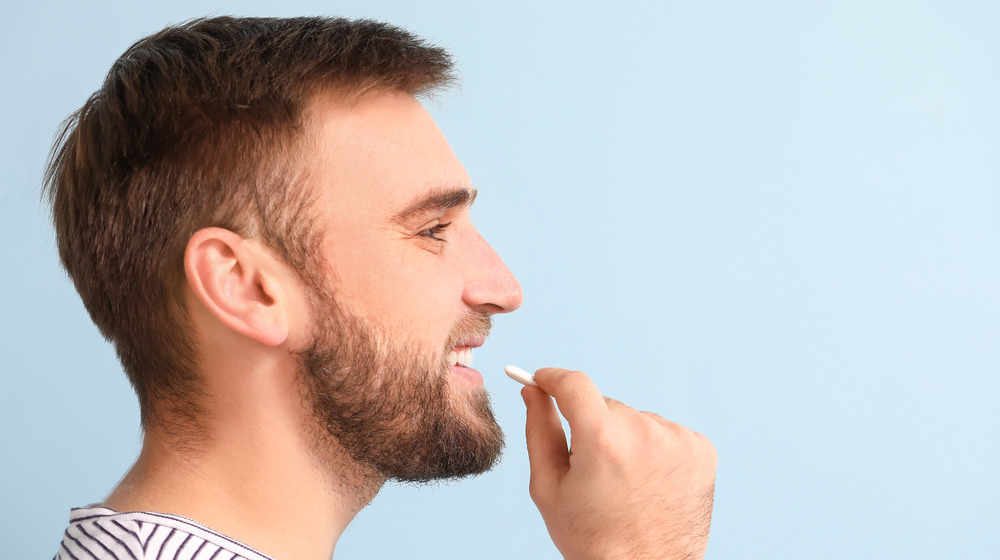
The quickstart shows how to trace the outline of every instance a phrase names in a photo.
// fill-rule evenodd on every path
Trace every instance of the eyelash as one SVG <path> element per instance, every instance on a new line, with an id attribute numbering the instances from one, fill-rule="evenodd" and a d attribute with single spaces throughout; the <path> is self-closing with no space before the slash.
<path id="1" fill-rule="evenodd" d="M 418 233 L 418 235 L 437 241 L 446 242 L 446 239 L 437 236 L 442 233 L 451 225 L 451 221 L 446 223 L 439 223 Z"/>

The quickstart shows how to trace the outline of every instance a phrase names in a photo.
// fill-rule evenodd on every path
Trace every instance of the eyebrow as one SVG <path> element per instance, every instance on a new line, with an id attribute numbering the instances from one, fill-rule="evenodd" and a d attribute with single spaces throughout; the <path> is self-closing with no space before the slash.
<path id="1" fill-rule="evenodd" d="M 462 206 L 472 206 L 478 194 L 477 189 L 463 187 L 455 189 L 437 189 L 423 195 L 399 212 L 394 218 L 396 222 L 403 223 L 408 221 L 421 214 Z"/>

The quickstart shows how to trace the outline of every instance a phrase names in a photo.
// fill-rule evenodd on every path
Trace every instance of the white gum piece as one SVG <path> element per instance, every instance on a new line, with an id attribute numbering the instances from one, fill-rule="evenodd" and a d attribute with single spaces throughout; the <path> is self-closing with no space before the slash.
<path id="1" fill-rule="evenodd" d="M 509 365 L 504 368 L 504 370 L 507 376 L 524 385 L 529 386 L 538 386 L 534 380 L 533 375 L 522 369 L 516 366 Z"/>

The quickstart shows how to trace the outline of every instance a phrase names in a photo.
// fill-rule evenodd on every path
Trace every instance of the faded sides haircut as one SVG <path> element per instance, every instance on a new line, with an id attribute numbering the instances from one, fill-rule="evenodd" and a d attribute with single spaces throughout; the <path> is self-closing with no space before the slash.
<path id="1" fill-rule="evenodd" d="M 454 74 L 448 53 L 397 27 L 374 21 L 325 18 L 268 19 L 220 17 L 196 20 L 165 29 L 134 44 L 114 64 L 100 89 L 64 123 L 51 152 L 44 188 L 52 209 L 60 258 L 95 324 L 114 346 L 124 370 L 137 394 L 145 429 L 155 425 L 182 430 L 199 425 L 199 360 L 184 304 L 183 254 L 190 237 L 201 228 L 216 226 L 263 241 L 302 276 L 315 264 L 320 233 L 312 227 L 311 191 L 303 161 L 306 107 L 319 93 L 355 96 L 370 91 L 399 90 L 416 96 L 449 84 Z"/>

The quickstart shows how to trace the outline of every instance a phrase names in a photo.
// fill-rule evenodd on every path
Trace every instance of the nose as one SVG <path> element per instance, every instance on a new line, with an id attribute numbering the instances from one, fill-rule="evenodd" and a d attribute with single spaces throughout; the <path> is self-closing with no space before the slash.
<path id="1" fill-rule="evenodd" d="M 467 254 L 468 269 L 466 273 L 466 281 L 463 292 L 463 301 L 469 306 L 491 314 L 512 312 L 520 306 L 523 300 L 523 294 L 519 283 L 496 252 L 477 231 L 474 231 Z"/>

